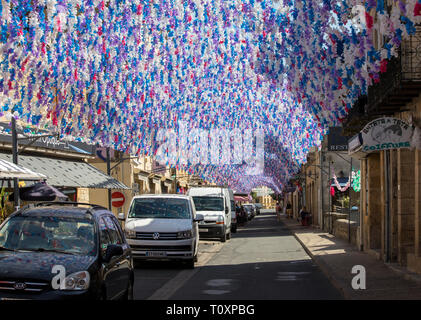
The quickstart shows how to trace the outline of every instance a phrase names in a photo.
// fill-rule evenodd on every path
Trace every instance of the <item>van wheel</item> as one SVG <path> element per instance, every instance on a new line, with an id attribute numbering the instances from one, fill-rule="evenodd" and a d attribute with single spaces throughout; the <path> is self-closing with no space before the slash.
<path id="1" fill-rule="evenodd" d="M 220 241 L 224 243 L 224 241 L 225 243 L 227 239 L 227 235 L 224 230 L 223 235 L 220 240 Z"/>
<path id="2" fill-rule="evenodd" d="M 193 258 L 191 259 L 186 262 L 187 268 L 192 269 L 194 269 L 195 265 L 195 258 Z"/>
<path id="3" fill-rule="evenodd" d="M 231 231 L 230 231 L 227 236 L 227 240 L 231 239 Z"/>

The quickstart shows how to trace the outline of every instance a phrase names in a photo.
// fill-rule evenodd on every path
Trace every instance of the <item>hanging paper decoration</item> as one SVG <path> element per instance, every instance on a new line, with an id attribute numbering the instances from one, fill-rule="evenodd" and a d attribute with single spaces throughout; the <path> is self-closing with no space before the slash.
<path id="1" fill-rule="evenodd" d="M 336 175 L 333 175 L 333 177 L 334 183 L 336 187 L 339 191 L 344 192 L 350 187 L 350 179 L 348 179 L 348 181 L 344 187 L 341 186 L 337 179 Z"/>
<path id="2" fill-rule="evenodd" d="M 380 1 L 334 0 L 324 1 L 304 0 L 262 1 L 248 0 L 165 0 L 161 1 L 133 0 L 0 0 L 0 115 L 19 118 L 41 128 L 59 131 L 62 138 L 91 142 L 133 154 L 155 155 L 158 128 L 176 128 L 181 120 L 187 123 L 185 134 L 176 134 L 176 145 L 183 145 L 183 139 L 196 129 L 241 131 L 262 129 L 265 133 L 264 170 L 259 173 L 251 172 L 244 163 L 223 165 L 206 163 L 196 164 L 190 155 L 185 163 L 169 150 L 169 165 L 180 168 L 213 182 L 224 183 L 246 190 L 263 184 L 279 191 L 306 160 L 306 155 L 312 147 L 319 147 L 330 126 L 338 126 L 360 95 L 367 93 L 368 86 L 379 81 L 379 73 L 387 71 L 387 60 L 397 56 L 400 43 L 416 32 L 416 25 L 421 22 L 420 8 L 417 0 L 391 0 L 392 9 L 388 12 Z M 376 49 L 373 44 L 373 32 L 378 32 L 386 39 L 382 48 Z M 189 140 L 182 153 L 189 155 L 203 150 Z M 360 8 L 359 23 L 352 16 L 353 8 Z"/>
<path id="3" fill-rule="evenodd" d="M 355 192 L 360 192 L 361 188 L 361 183 L 360 170 L 356 171 L 357 172 L 352 171 L 352 188 L 353 188 Z"/>
<path id="4" fill-rule="evenodd" d="M 330 194 L 332 197 L 335 196 L 335 190 L 333 186 L 331 186 L 330 189 Z"/>

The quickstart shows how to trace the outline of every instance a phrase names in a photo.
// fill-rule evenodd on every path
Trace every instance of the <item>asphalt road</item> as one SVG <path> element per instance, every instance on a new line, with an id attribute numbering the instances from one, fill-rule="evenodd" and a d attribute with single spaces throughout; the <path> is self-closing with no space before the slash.
<path id="1" fill-rule="evenodd" d="M 271 211 L 262 211 L 262 213 L 244 227 L 239 228 L 237 233 L 233 235 L 232 239 L 223 244 L 217 241 L 200 241 L 198 266 L 193 270 L 185 269 L 183 265 L 177 263 L 163 262 L 143 263 L 137 266 L 135 276 L 134 299 L 172 300 L 209 300 L 213 299 L 222 300 L 226 299 L 241 300 L 314 299 L 342 299 L 341 294 L 337 291 L 314 263 L 294 237 L 282 223 L 277 222 L 275 214 Z"/>

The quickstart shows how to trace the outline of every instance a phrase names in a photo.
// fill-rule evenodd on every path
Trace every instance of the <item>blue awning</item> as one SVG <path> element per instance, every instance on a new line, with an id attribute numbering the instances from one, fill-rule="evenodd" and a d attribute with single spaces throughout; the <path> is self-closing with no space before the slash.
<path id="1" fill-rule="evenodd" d="M 347 177 L 343 177 L 339 178 L 339 176 L 337 179 L 339 184 L 341 187 L 345 187 L 347 185 L 349 178 Z M 336 185 L 333 178 L 331 180 L 331 186 L 333 187 L 337 186 Z"/>

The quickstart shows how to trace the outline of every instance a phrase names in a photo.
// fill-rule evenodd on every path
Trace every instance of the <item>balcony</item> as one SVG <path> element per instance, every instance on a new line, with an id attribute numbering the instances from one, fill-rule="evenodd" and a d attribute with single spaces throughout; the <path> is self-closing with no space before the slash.
<path id="1" fill-rule="evenodd" d="M 368 99 L 365 108 L 365 112 L 367 116 L 387 115 L 391 115 L 396 112 L 408 111 L 407 104 L 409 103 L 421 93 L 421 26 L 416 26 L 416 33 L 407 40 L 403 41 L 399 50 L 399 54 L 398 58 L 392 58 L 387 65 L 387 72 L 380 74 L 380 81 L 368 88 Z"/>

